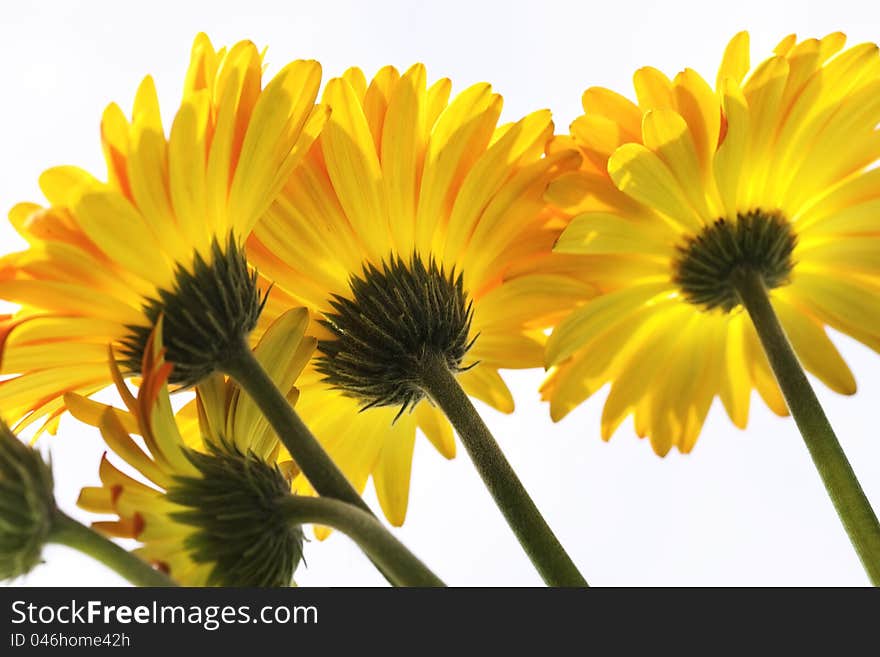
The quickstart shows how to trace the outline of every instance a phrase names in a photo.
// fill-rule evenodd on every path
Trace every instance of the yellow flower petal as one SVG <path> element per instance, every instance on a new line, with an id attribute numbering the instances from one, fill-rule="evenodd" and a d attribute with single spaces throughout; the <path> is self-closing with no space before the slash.
<path id="1" fill-rule="evenodd" d="M 657 69 L 652 67 L 644 67 L 637 70 L 633 79 L 635 89 L 642 112 L 652 109 L 675 109 L 676 105 L 672 83 L 667 76 Z"/>
<path id="2" fill-rule="evenodd" d="M 302 340 L 309 323 L 309 313 L 304 307 L 289 311 L 277 318 L 263 335 L 254 350 L 254 354 L 266 373 L 282 393 L 287 395 L 302 370 L 310 358 L 315 345 L 314 339 Z M 261 456 L 270 453 L 275 444 L 264 445 L 257 442 L 256 437 L 265 434 L 268 423 L 257 405 L 249 395 L 239 395 L 235 402 L 233 411 L 229 416 L 232 421 L 228 434 L 235 437 L 237 446 L 245 453 L 249 448 Z M 272 433 L 272 443 L 277 440 Z"/>
<path id="3" fill-rule="evenodd" d="M 372 147 L 378 150 L 383 138 L 383 128 L 388 110 L 389 100 L 395 92 L 401 77 L 399 71 L 393 66 L 385 66 L 378 71 L 363 94 L 357 92 L 358 102 L 363 105 L 363 110 L 372 138 Z M 360 85 L 361 79 L 356 83 Z"/>
<path id="4" fill-rule="evenodd" d="M 748 106 L 739 86 L 726 80 L 721 83 L 720 90 L 726 127 L 723 138 L 714 157 L 714 173 L 725 216 L 733 220 L 742 206 L 740 202 L 741 196 L 740 188 L 746 186 L 741 181 L 748 149 L 749 121 L 749 111 Z"/>
<path id="5" fill-rule="evenodd" d="M 408 504 L 412 460 L 415 437 L 414 422 L 412 417 L 399 419 L 398 423 L 408 425 L 395 432 L 393 439 L 386 441 L 379 455 L 373 474 L 378 499 L 385 516 L 393 526 L 401 526 L 405 520 Z"/>
<path id="6" fill-rule="evenodd" d="M 774 141 L 774 134 L 781 119 L 778 111 L 790 66 L 784 57 L 776 57 L 767 60 L 753 73 L 742 90 L 749 109 L 750 120 L 749 139 L 749 161 L 751 170 L 743 201 L 748 206 L 755 206 L 766 192 L 768 181 L 768 152 Z"/>
<path id="7" fill-rule="evenodd" d="M 96 295 L 93 289 L 78 285 L 51 281 L 24 280 L 4 281 L 2 287 L 4 298 L 12 302 L 41 307 L 50 307 L 61 313 L 95 317 L 100 320 L 108 320 L 130 325 L 141 325 L 144 321 L 142 313 L 137 309 L 110 297 Z"/>
<path id="8" fill-rule="evenodd" d="M 397 251 L 406 252 L 415 239 L 415 227 L 414 220 L 416 216 L 421 167 L 425 154 L 426 71 L 424 65 L 415 65 L 405 73 L 397 85 L 384 117 L 384 124 L 381 136 L 377 141 L 381 146 L 381 160 L 388 203 L 389 220 Z"/>
<path id="9" fill-rule="evenodd" d="M 856 393 L 856 383 L 851 371 L 832 342 L 821 324 L 787 301 L 777 295 L 773 299 L 773 306 L 795 351 L 806 370 L 818 377 L 823 383 L 836 392 L 849 395 Z"/>
<path id="10" fill-rule="evenodd" d="M 497 371 L 488 367 L 482 367 L 478 366 L 457 375 L 457 379 L 467 393 L 503 413 L 512 413 L 514 409 L 514 401 L 509 389 Z"/>
<path id="11" fill-rule="evenodd" d="M 73 417 L 86 424 L 99 427 L 103 414 L 108 406 L 75 393 L 66 393 L 64 397 L 64 402 Z M 137 418 L 127 411 L 117 410 L 116 416 L 128 434 L 139 434 L 139 427 Z"/>
<path id="12" fill-rule="evenodd" d="M 165 258 L 165 251 L 155 235 L 138 212 L 120 195 L 112 191 L 92 191 L 84 194 L 75 202 L 74 209 L 84 231 L 102 250 L 116 262 L 146 280 L 160 286 L 167 286 L 172 279 L 171 263 Z M 120 225 L 125 227 L 124 231 L 119 230 Z"/>
<path id="13" fill-rule="evenodd" d="M 229 189 L 228 212 L 239 234 L 246 235 L 266 210 L 289 177 L 291 172 L 311 146 L 320 125 L 304 133 L 303 129 L 312 112 L 321 79 L 321 65 L 315 61 L 294 61 L 277 74 L 259 96 L 250 118 L 233 178 Z M 319 113 L 320 120 L 323 124 L 324 115 Z M 288 157 L 295 151 L 297 157 Z"/>
<path id="14" fill-rule="evenodd" d="M 724 85 L 724 80 L 731 77 L 738 86 L 743 80 L 750 69 L 749 46 L 749 36 L 748 32 L 743 31 L 736 34 L 727 45 L 719 69 L 716 86 L 720 90 Z"/>
<path id="15" fill-rule="evenodd" d="M 331 118 L 324 130 L 322 142 L 329 175 L 332 180 L 340 201 L 356 232 L 362 239 L 368 253 L 374 258 L 382 258 L 385 254 L 378 237 L 388 230 L 387 205 L 383 187 L 381 167 L 364 114 L 359 102 L 350 85 L 341 80 L 329 82 L 323 98 L 332 109 Z"/>
<path id="16" fill-rule="evenodd" d="M 848 334 L 875 350 L 880 352 L 880 299 L 876 285 L 872 286 L 859 284 L 855 279 L 841 278 L 829 272 L 819 274 L 801 269 L 793 281 L 791 293 L 822 321 L 836 329 Z"/>
<path id="17" fill-rule="evenodd" d="M 481 150 L 485 149 L 494 131 L 501 109 L 501 97 L 492 93 L 489 84 L 478 84 L 467 89 L 454 98 L 437 119 L 428 141 L 416 220 L 416 250 L 422 253 L 430 253 L 436 239 L 436 228 L 444 224 L 449 215 L 454 191 L 460 185 L 461 177 Z"/>
<path id="18" fill-rule="evenodd" d="M 608 440 L 625 417 L 635 409 L 643 399 L 650 399 L 650 390 L 655 378 L 662 373 L 663 365 L 668 362 L 667 357 L 677 343 L 678 332 L 668 330 L 672 326 L 679 326 L 681 320 L 687 316 L 686 308 L 674 307 L 665 313 L 659 314 L 643 329 L 642 340 L 632 340 L 630 345 L 618 357 L 615 367 L 618 371 L 614 379 L 602 413 L 601 432 L 603 439 Z"/>
<path id="19" fill-rule="evenodd" d="M 745 428 L 748 418 L 751 391 L 744 337 L 745 322 L 751 321 L 741 313 L 731 318 L 728 324 L 723 346 L 725 355 L 722 366 L 723 370 L 719 395 L 724 406 L 732 422 L 739 428 Z"/>
<path id="20" fill-rule="evenodd" d="M 785 416 L 789 415 L 787 406 L 752 323 L 744 323 L 744 347 L 751 378 L 755 388 L 769 408 L 778 415 Z"/>
<path id="21" fill-rule="evenodd" d="M 645 114 L 642 127 L 644 144 L 662 160 L 675 177 L 681 191 L 687 199 L 689 204 L 707 224 L 714 218 L 714 213 L 709 208 L 697 149 L 687 123 L 678 113 L 671 110 L 650 110 Z"/>
<path id="22" fill-rule="evenodd" d="M 635 200 L 659 209 L 670 221 L 697 232 L 702 225 L 700 215 L 691 207 L 673 173 L 659 157 L 643 145 L 634 143 L 621 146 L 609 160 L 608 167 L 609 174 L 619 189 Z"/>
<path id="23" fill-rule="evenodd" d="M 419 428 L 433 445 L 445 458 L 450 459 L 454 458 L 456 453 L 456 444 L 452 429 L 443 412 L 433 405 L 428 400 L 424 400 L 416 406 L 414 413 L 417 424 Z"/>
<path id="24" fill-rule="evenodd" d="M 587 337 L 603 331 L 626 316 L 661 295 L 669 291 L 669 284 L 665 282 L 640 285 L 627 289 L 620 290 L 597 298 L 575 310 L 555 328 L 548 341 L 546 351 L 546 366 L 552 366 L 558 364 L 576 351 Z"/>
<path id="25" fill-rule="evenodd" d="M 461 251 L 467 238 L 471 235 L 484 210 L 509 176 L 511 167 L 517 164 L 520 159 L 537 148 L 540 152 L 553 130 L 549 110 L 530 114 L 510 128 L 506 133 L 481 155 L 462 182 L 448 224 L 445 248 L 447 258 Z"/>
<path id="26" fill-rule="evenodd" d="M 594 212 L 575 216 L 557 241 L 553 251 L 561 253 L 596 254 L 603 253 L 629 253 L 648 256 L 671 257 L 674 251 L 671 234 L 655 224 L 632 221 L 624 217 L 606 213 Z"/>
<path id="27" fill-rule="evenodd" d="M 629 140 L 637 140 L 641 131 L 641 113 L 636 105 L 621 95 L 608 89 L 597 87 L 593 87 L 586 90 L 582 97 L 582 104 L 586 114 L 594 113 L 614 120 L 618 122 Z"/>
<path id="28" fill-rule="evenodd" d="M 695 150 L 706 182 L 710 180 L 707 175 L 711 172 L 712 157 L 716 150 L 719 142 L 721 116 L 716 93 L 700 75 L 691 69 L 686 69 L 675 77 L 674 87 L 677 110 L 685 122 L 693 140 Z"/>
<path id="29" fill-rule="evenodd" d="M 114 409 L 107 407 L 102 414 L 99 427 L 102 435 L 107 445 L 123 458 L 133 467 L 137 469 L 144 477 L 161 486 L 167 486 L 170 482 L 168 476 L 157 465 L 131 438 L 122 422 L 116 414 Z"/>
<path id="30" fill-rule="evenodd" d="M 91 174 L 77 167 L 69 166 L 61 166 L 48 169 L 40 175 L 39 186 L 50 203 L 60 206 L 71 206 L 84 190 L 97 188 L 101 185 Z"/>
<path id="31" fill-rule="evenodd" d="M 202 229 L 208 210 L 205 158 L 210 107 L 210 99 L 206 92 L 193 95 L 183 103 L 172 125 L 168 147 L 170 192 L 176 218 L 188 244 L 206 257 L 210 246 L 208 232 Z"/>

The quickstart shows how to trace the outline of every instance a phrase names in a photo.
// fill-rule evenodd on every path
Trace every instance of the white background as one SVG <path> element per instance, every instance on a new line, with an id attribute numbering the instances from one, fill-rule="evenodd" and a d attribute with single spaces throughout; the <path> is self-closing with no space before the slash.
<path id="1" fill-rule="evenodd" d="M 356 64 L 371 76 L 381 65 L 426 62 L 430 79 L 449 75 L 457 91 L 476 81 L 490 81 L 505 98 L 504 118 L 514 120 L 533 109 L 552 108 L 560 132 L 580 113 L 580 93 L 590 85 L 608 86 L 631 96 L 632 71 L 648 63 L 670 74 L 690 65 L 712 81 L 727 39 L 743 28 L 752 32 L 752 63 L 763 58 L 790 31 L 807 38 L 842 29 L 853 43 L 880 40 L 880 13 L 875 2 L 631 2 L 478 2 L 474 0 L 437 2 L 192 2 L 151 0 L 147 2 L 4 2 L 0 7 L 0 205 L 4 211 L 20 200 L 41 200 L 36 181 L 44 167 L 71 162 L 103 175 L 98 133 L 101 110 L 112 99 L 129 109 L 139 79 L 148 72 L 155 76 L 167 121 L 178 100 L 193 35 L 204 29 L 218 46 L 246 38 L 269 47 L 270 74 L 292 58 L 317 58 L 324 64 L 325 80 Z M 716 401 L 694 453 L 659 459 L 626 423 L 608 445 L 597 437 L 603 392 L 554 426 L 536 392 L 543 372 L 536 370 L 509 375 L 519 409 L 511 417 L 480 407 L 518 473 L 579 566 L 593 585 L 863 585 L 868 584 L 792 421 L 772 416 L 755 394 L 748 430 L 735 430 Z M 423 438 L 417 444 L 408 522 L 397 534 L 451 585 L 540 585 L 463 451 L 456 461 L 445 462 Z M 861 384 L 856 397 L 843 398 L 820 387 L 817 392 L 870 499 L 880 508 L 880 434 L 876 417 L 880 395 L 880 361 L 874 353 L 844 337 L 834 336 Z M 73 505 L 80 486 L 96 482 L 101 445 L 97 434 L 67 419 L 58 436 L 41 443 L 54 457 L 59 501 L 64 510 L 86 519 Z M 300 585 L 380 585 L 384 581 L 345 537 L 338 535 L 306 546 L 307 567 L 296 573 Z M 17 585 L 115 585 L 123 581 L 82 555 L 54 546 L 45 551 L 46 562 Z M 19 248 L 19 239 L 4 225 L 0 230 L 3 252 Z"/>

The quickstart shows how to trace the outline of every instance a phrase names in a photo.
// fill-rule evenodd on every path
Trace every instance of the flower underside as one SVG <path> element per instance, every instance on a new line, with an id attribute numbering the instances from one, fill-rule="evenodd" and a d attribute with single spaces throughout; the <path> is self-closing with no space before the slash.
<path id="1" fill-rule="evenodd" d="M 148 326 L 128 326 L 129 334 L 122 342 L 121 363 L 129 374 L 139 375 L 145 347 L 153 328 L 161 317 L 163 322 L 163 341 L 167 350 L 166 359 L 175 365 L 168 382 L 177 385 L 192 386 L 220 367 L 230 353 L 234 353 L 256 325 L 268 294 L 261 295 L 257 285 L 257 273 L 249 270 L 245 254 L 231 233 L 224 248 L 215 237 L 211 247 L 210 262 L 196 252 L 191 271 L 178 264 L 173 290 L 159 290 L 157 298 L 147 299 L 142 310 L 149 321 Z"/>
<path id="2" fill-rule="evenodd" d="M 678 249 L 678 258 L 673 262 L 674 281 L 689 302 L 706 310 L 719 308 L 728 313 L 741 303 L 733 281 L 737 273 L 743 270 L 758 271 L 767 289 L 772 289 L 788 284 L 793 265 L 792 255 L 797 239 L 788 221 L 779 213 L 756 210 L 739 214 L 736 221 L 718 219 L 696 236 L 690 237 Z"/>
<path id="3" fill-rule="evenodd" d="M 209 453 L 189 451 L 188 456 L 201 475 L 193 477 L 178 476 L 167 492 L 168 500 L 186 508 L 172 514 L 173 519 L 196 529 L 184 542 L 193 560 L 199 563 L 214 564 L 207 583 L 218 586 L 282 587 L 291 585 L 294 572 L 302 558 L 303 534 L 301 527 L 291 524 L 277 511 L 277 500 L 290 495 L 290 485 L 280 470 L 250 453 L 245 455 L 228 446 L 210 445 Z"/>
<path id="4" fill-rule="evenodd" d="M 15 436 L 4 421 L 0 421 L 0 580 L 13 579 L 27 574 L 42 561 L 42 550 L 49 537 L 56 506 L 53 492 L 54 486 L 51 468 L 36 450 L 26 445 Z"/>
<path id="5" fill-rule="evenodd" d="M 448 273 L 432 259 L 427 263 L 417 253 L 407 261 L 395 255 L 378 267 L 365 263 L 362 274 L 350 279 L 351 298 L 334 295 L 330 303 L 334 311 L 326 313 L 321 323 L 335 335 L 334 339 L 320 341 L 316 368 L 327 383 L 362 402 L 364 409 L 376 406 L 399 406 L 401 414 L 418 403 L 425 395 L 421 381 L 428 362 L 440 358 L 452 372 L 462 372 L 475 364 L 463 367 L 464 359 L 477 337 L 469 338 L 473 307 L 464 289 L 462 275 L 453 271 Z"/>

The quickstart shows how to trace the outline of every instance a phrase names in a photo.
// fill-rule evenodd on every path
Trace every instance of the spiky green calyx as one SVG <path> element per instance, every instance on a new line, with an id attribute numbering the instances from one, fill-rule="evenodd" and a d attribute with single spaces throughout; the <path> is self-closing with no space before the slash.
<path id="1" fill-rule="evenodd" d="M 678 249 L 678 255 L 673 265 L 673 279 L 687 300 L 705 310 L 719 308 L 726 312 L 731 311 L 741 303 L 732 280 L 738 270 L 747 269 L 759 273 L 768 290 L 788 284 L 794 264 L 792 257 L 797 238 L 789 223 L 780 213 L 758 210 L 738 215 L 736 222 L 720 218 L 696 236 L 688 238 Z"/>
<path id="2" fill-rule="evenodd" d="M 189 451 L 189 457 L 201 476 L 178 476 L 167 492 L 168 499 L 186 509 L 173 514 L 174 519 L 195 529 L 184 543 L 194 562 L 212 564 L 208 584 L 220 586 L 259 587 L 281 587 L 291 585 L 294 572 L 301 560 L 304 536 L 301 527 L 287 522 L 277 508 L 278 500 L 290 495 L 290 485 L 278 468 L 265 462 L 252 453 L 242 454 L 230 446 L 211 446 L 208 453 Z"/>
<path id="3" fill-rule="evenodd" d="M 159 318 L 163 317 L 163 344 L 167 350 L 165 359 L 175 365 L 168 382 L 177 385 L 191 387 L 219 368 L 229 355 L 241 347 L 242 342 L 254 328 L 265 304 L 267 295 L 261 295 L 257 285 L 257 273 L 249 268 L 244 252 L 234 235 L 230 234 L 224 246 L 215 238 L 208 260 L 196 252 L 191 269 L 178 265 L 175 274 L 176 278 L 172 289 L 159 291 L 157 297 L 147 300 L 142 310 L 149 323 L 144 326 L 128 326 L 129 333 L 122 342 L 121 361 L 127 372 L 134 375 L 140 374 L 142 359 L 151 333 Z"/>
<path id="4" fill-rule="evenodd" d="M 56 507 L 53 490 L 53 478 L 51 468 L 37 451 L 24 443 L 16 437 L 5 423 L 0 422 L 0 580 L 12 579 L 26 574 L 41 562 L 42 551 L 51 533 Z"/>
<path id="5" fill-rule="evenodd" d="M 416 405 L 424 396 L 422 374 L 428 361 L 440 357 L 453 373 L 469 369 L 462 364 L 477 337 L 469 338 L 474 306 L 464 289 L 462 273 L 447 272 L 432 259 L 427 263 L 416 253 L 408 261 L 395 255 L 378 267 L 366 263 L 361 274 L 350 279 L 351 297 L 334 296 L 330 303 L 333 311 L 327 313 L 321 323 L 334 334 L 335 338 L 319 342 L 316 368 L 324 377 L 324 381 L 361 402 L 364 409 L 376 406 L 400 407 L 400 413 Z"/>

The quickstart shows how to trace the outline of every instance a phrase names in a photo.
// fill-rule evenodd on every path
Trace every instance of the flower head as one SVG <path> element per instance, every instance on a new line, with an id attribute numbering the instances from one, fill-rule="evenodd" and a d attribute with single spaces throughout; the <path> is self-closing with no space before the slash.
<path id="1" fill-rule="evenodd" d="M 419 426 L 443 455 L 453 457 L 455 449 L 451 428 L 441 413 L 424 398 L 413 376 L 424 354 L 441 354 L 468 393 L 507 413 L 514 403 L 497 370 L 540 365 L 546 329 L 567 304 L 589 293 L 590 285 L 567 273 L 568 258 L 550 254 L 563 223 L 541 198 L 550 179 L 577 166 L 581 156 L 570 150 L 543 155 L 554 128 L 548 111 L 538 111 L 510 124 L 498 125 L 503 100 L 486 84 L 473 85 L 450 100 L 450 80 L 427 84 L 425 67 L 418 63 L 402 74 L 392 67 L 383 68 L 369 83 L 358 68 L 327 84 L 323 98 L 332 113 L 318 141 L 254 231 L 247 245 L 250 260 L 276 285 L 266 307 L 267 318 L 289 305 L 305 304 L 319 320 L 311 329 L 320 342 L 315 366 L 304 373 L 298 410 L 339 466 L 360 490 L 372 474 L 383 511 L 394 525 L 405 518 L 415 429 Z"/>
<path id="2" fill-rule="evenodd" d="M 40 563 L 43 548 L 50 536 L 56 508 L 53 479 L 51 468 L 36 450 L 25 444 L 14 435 L 5 423 L 0 420 L 0 580 L 14 579 L 29 572 Z"/>
<path id="3" fill-rule="evenodd" d="M 634 414 L 636 431 L 662 456 L 675 446 L 684 453 L 693 447 L 714 397 L 719 397 L 733 422 L 744 429 L 754 388 L 774 412 L 786 415 L 787 409 L 753 327 L 735 291 L 735 278 L 743 269 L 759 273 L 779 317 L 806 369 L 839 393 L 855 392 L 853 375 L 826 334 L 826 324 L 880 351 L 880 253 L 878 249 L 880 172 L 872 166 L 880 155 L 880 59 L 876 45 L 864 44 L 844 49 L 845 36 L 838 33 L 798 42 L 793 35 L 781 41 L 772 56 L 750 71 L 748 35 L 740 32 L 727 47 L 714 89 L 689 68 L 671 80 L 654 68 L 641 68 L 634 76 L 637 104 L 607 89 L 589 88 L 583 97 L 585 113 L 572 124 L 570 137 L 560 137 L 554 148 L 578 147 L 584 156 L 583 167 L 551 184 L 547 197 L 574 217 L 555 245 L 556 252 L 589 256 L 587 270 L 602 294 L 577 306 L 556 328 L 547 345 L 547 365 L 553 368 L 542 389 L 556 421 L 592 394 L 610 383 L 602 418 L 602 436 L 608 440 L 627 415 Z"/>
<path id="4" fill-rule="evenodd" d="M 409 262 L 395 256 L 380 268 L 366 264 L 362 275 L 351 278 L 351 298 L 336 296 L 331 302 L 332 309 L 320 323 L 334 335 L 320 343 L 321 356 L 315 368 L 325 376 L 325 382 L 362 401 L 362 410 L 377 406 L 399 408 L 398 417 L 426 397 L 418 379 L 426 358 L 439 355 L 452 372 L 463 372 L 470 368 L 462 364 L 476 337 L 469 337 L 473 306 L 464 293 L 461 275 L 447 274 L 432 260 L 427 266 L 417 253 Z"/>
<path id="5" fill-rule="evenodd" d="M 253 43 L 244 41 L 217 52 L 204 34 L 195 39 L 181 104 L 166 137 L 153 80 L 145 77 L 136 95 L 131 120 L 113 103 L 104 113 L 100 131 L 109 172 L 105 183 L 82 170 L 71 166 L 48 169 L 39 181 L 50 205 L 18 204 L 9 218 L 28 243 L 27 249 L 0 259 L 0 298 L 22 304 L 21 310 L 0 323 L 0 373 L 12 376 L 0 383 L 0 413 L 11 421 L 48 421 L 50 427 L 64 410 L 63 393 L 73 391 L 87 395 L 110 384 L 105 362 L 106 344 L 114 344 L 127 374 L 137 374 L 149 336 L 159 316 L 165 316 L 165 342 L 170 360 L 175 363 L 172 383 L 190 386 L 209 374 L 232 342 L 240 343 L 256 324 L 263 300 L 242 251 L 245 239 L 312 143 L 327 117 L 325 109 L 315 105 L 322 70 L 316 61 L 294 61 L 263 86 L 263 58 Z"/>
<path id="6" fill-rule="evenodd" d="M 75 417 L 99 428 L 108 447 L 125 466 L 115 466 L 105 453 L 99 469 L 101 486 L 83 488 L 78 504 L 86 510 L 116 517 L 95 522 L 93 527 L 111 536 L 136 539 L 141 544 L 136 553 L 185 585 L 288 586 L 302 553 L 302 530 L 279 518 L 273 500 L 289 494 L 291 480 L 298 470 L 249 396 L 220 374 L 212 374 L 196 387 L 196 399 L 173 415 L 166 383 L 174 365 L 165 362 L 161 320 L 148 342 L 142 367 L 144 378 L 135 398 L 125 385 L 113 358 L 110 364 L 127 412 L 70 393 L 65 401 Z M 288 391 L 288 400 L 295 404 L 297 393 L 294 382 L 314 351 L 315 339 L 302 337 L 309 322 L 307 310 L 295 309 L 280 316 L 266 331 L 255 348 L 255 355 L 281 390 Z M 136 470 L 138 479 L 125 473 L 124 467 Z M 131 434 L 142 437 L 141 445 Z"/>

